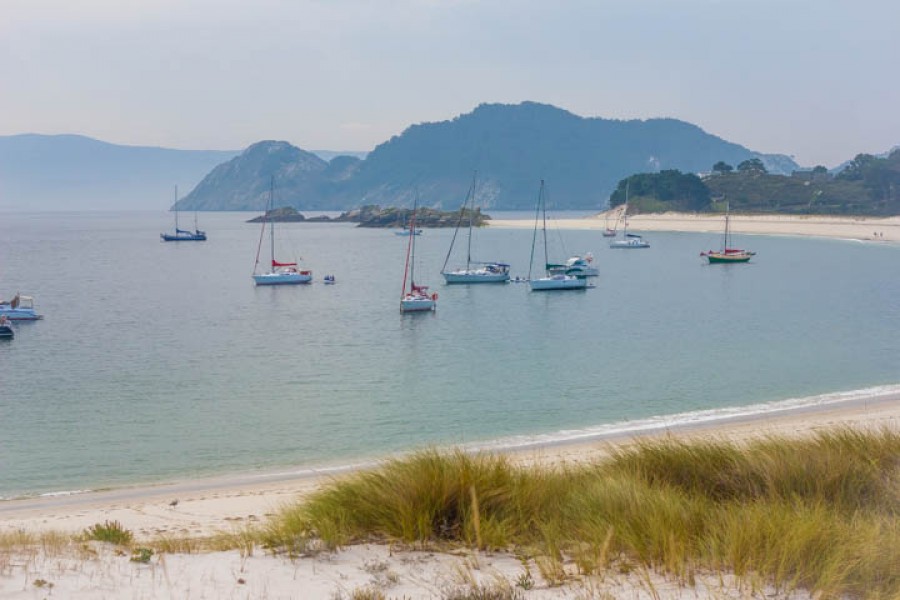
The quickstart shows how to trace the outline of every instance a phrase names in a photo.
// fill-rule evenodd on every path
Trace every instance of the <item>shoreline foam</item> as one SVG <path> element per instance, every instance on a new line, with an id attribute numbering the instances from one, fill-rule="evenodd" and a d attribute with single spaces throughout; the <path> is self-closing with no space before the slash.
<path id="1" fill-rule="evenodd" d="M 567 429 L 544 433 L 513 435 L 451 446 L 469 452 L 519 453 L 523 451 L 589 443 L 613 442 L 637 436 L 652 435 L 673 430 L 685 430 L 691 428 L 712 428 L 745 420 L 812 410 L 821 407 L 849 405 L 854 402 L 873 403 L 888 401 L 900 401 L 900 383 L 897 383 L 744 405 L 704 409 L 605 423 L 578 429 Z M 56 499 L 62 504 L 68 499 L 92 494 L 113 496 L 160 489 L 197 491 L 235 488 L 289 481 L 333 477 L 363 469 L 375 467 L 385 459 L 402 456 L 404 451 L 384 456 L 363 457 L 348 463 L 329 462 L 313 465 L 284 466 L 249 472 L 241 471 L 189 478 L 179 478 L 119 485 L 111 487 L 53 491 L 7 497 L 0 496 L 0 517 L 16 503 L 38 500 L 50 501 Z"/>
<path id="2" fill-rule="evenodd" d="M 317 468 L 303 467 L 171 482 L 73 494 L 55 494 L 0 501 L 0 533 L 21 530 L 79 532 L 90 525 L 107 520 L 119 520 L 140 538 L 164 534 L 208 535 L 259 520 L 285 503 L 294 501 L 341 475 L 373 466 L 403 453 L 346 464 Z M 583 462 L 601 457 L 613 446 L 662 435 L 685 437 L 708 436 L 739 440 L 767 434 L 797 435 L 836 425 L 900 427 L 900 383 L 736 407 L 696 411 L 532 436 L 518 436 L 460 446 L 464 451 L 475 452 L 481 451 L 508 454 L 516 463 L 552 465 L 570 461 Z"/>
<path id="3" fill-rule="evenodd" d="M 383 589 L 388 596 L 415 600 L 445 596 L 447 589 L 477 580 L 489 585 L 504 582 L 512 590 L 523 574 L 522 557 L 509 553 L 416 551 L 387 544 L 359 544 L 317 556 L 293 558 L 243 550 L 204 553 L 164 552 L 147 564 L 132 563 L 122 550 L 102 545 L 69 544 L 67 551 L 36 547 L 8 555 L 8 569 L 0 575 L 0 596 L 25 599 L 44 594 L 38 588 L 51 584 L 57 596 L 83 600 L 110 597 L 170 598 L 175 597 L 299 597 L 321 600 L 351 597 L 356 590 Z M 239 531 L 316 490 L 341 473 L 319 474 L 307 469 L 303 477 L 262 483 L 247 480 L 242 487 L 222 478 L 213 486 L 208 480 L 187 482 L 177 485 L 63 496 L 0 504 L 0 534 L 56 532 L 78 533 L 99 522 L 116 521 L 135 535 L 135 540 L 192 538 Z M 900 385 L 890 385 L 748 406 L 778 408 L 712 419 L 685 412 L 674 425 L 530 447 L 503 450 L 516 465 L 557 467 L 596 461 L 618 446 L 658 436 L 743 441 L 770 436 L 801 436 L 838 427 L 900 431 Z M 747 581 L 729 572 L 699 572 L 687 582 L 661 571 L 650 569 L 629 574 L 613 571 L 596 576 L 575 577 L 560 587 L 536 577 L 537 584 L 520 595 L 530 600 L 552 600 L 584 596 L 646 598 L 682 598 L 688 596 L 747 598 Z M 804 590 L 777 590 L 758 581 L 760 595 L 809 600 L 812 596 Z M 537 575 L 541 570 L 534 561 L 529 568 Z"/>

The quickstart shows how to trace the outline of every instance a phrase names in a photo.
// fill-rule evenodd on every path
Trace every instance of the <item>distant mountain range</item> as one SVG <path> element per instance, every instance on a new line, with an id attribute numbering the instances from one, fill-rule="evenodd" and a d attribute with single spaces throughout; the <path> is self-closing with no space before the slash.
<path id="1" fill-rule="evenodd" d="M 176 150 L 163 148 L 116 145 L 77 135 L 48 135 L 25 134 L 12 136 L 0 136 L 0 209 L 34 210 L 135 209 L 157 208 L 166 210 L 174 201 L 174 185 L 178 185 L 183 194 L 195 186 L 214 166 L 235 156 L 238 152 Z"/>
<path id="2" fill-rule="evenodd" d="M 170 208 L 173 202 L 175 183 L 183 196 L 176 206 L 184 210 L 264 210 L 271 178 L 275 177 L 276 205 L 305 210 L 346 210 L 366 205 L 409 206 L 417 193 L 423 206 L 448 210 L 460 206 L 476 170 L 478 181 L 477 204 L 487 210 L 533 208 L 540 178 L 546 180 L 552 209 L 602 209 L 619 181 L 630 174 L 671 169 L 697 173 L 708 172 L 718 160 L 733 164 L 759 157 L 770 173 L 790 173 L 800 167 L 788 156 L 761 154 L 707 133 L 695 125 L 674 119 L 620 120 L 581 117 L 550 105 L 527 102 L 514 105 L 486 104 L 448 121 L 414 125 L 369 152 L 306 151 L 281 141 L 262 141 L 240 151 L 198 151 L 115 145 L 76 135 L 34 135 L 0 136 L 0 209 L 55 210 Z"/>
<path id="3" fill-rule="evenodd" d="M 182 196 L 191 190 L 216 166 L 238 155 L 240 151 L 183 150 L 149 147 L 117 145 L 78 135 L 54 135 L 23 134 L 10 136 L 0 136 L 0 210 L 102 210 L 169 209 L 175 200 L 173 187 L 177 184 Z M 330 158 L 342 153 L 322 150 L 322 156 Z M 365 158 L 365 152 L 353 152 L 349 154 Z"/>
<path id="4" fill-rule="evenodd" d="M 546 178 L 552 207 L 566 209 L 602 209 L 619 180 L 632 173 L 672 168 L 690 172 L 708 171 L 719 160 L 737 163 L 750 158 L 760 158 L 771 172 L 790 172 L 799 166 L 787 156 L 760 154 L 707 133 L 695 125 L 673 119 L 659 119 L 623 121 L 581 117 L 550 105 L 527 102 L 515 105 L 485 104 L 450 121 L 415 125 L 376 148 L 363 159 L 343 156 L 327 161 L 282 141 L 259 142 L 215 169 L 177 205 L 183 210 L 263 210 L 272 176 L 276 178 L 277 204 L 304 210 L 342 210 L 363 205 L 410 206 L 418 193 L 421 205 L 448 210 L 461 205 L 476 170 L 478 179 L 477 204 L 486 209 L 530 209 L 535 202 L 539 180 Z"/>

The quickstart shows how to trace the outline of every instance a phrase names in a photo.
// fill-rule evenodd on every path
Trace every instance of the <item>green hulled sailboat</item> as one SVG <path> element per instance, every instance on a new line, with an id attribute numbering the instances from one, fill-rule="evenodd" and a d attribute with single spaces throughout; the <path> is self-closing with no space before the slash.
<path id="1" fill-rule="evenodd" d="M 756 253 L 748 250 L 732 248 L 730 246 L 729 206 L 726 202 L 725 223 L 725 230 L 723 240 L 722 249 L 719 251 L 710 250 L 706 252 L 701 252 L 701 256 L 706 257 L 711 265 L 712 264 L 747 263 Z"/>

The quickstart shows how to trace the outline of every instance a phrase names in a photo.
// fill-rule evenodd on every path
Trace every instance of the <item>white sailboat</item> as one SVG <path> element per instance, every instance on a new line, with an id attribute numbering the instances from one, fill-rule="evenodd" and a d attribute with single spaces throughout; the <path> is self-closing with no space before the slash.
<path id="1" fill-rule="evenodd" d="M 552 271 L 553 266 L 549 261 L 546 231 L 546 202 L 544 192 L 544 180 L 541 180 L 539 194 L 536 208 L 534 228 L 528 279 L 532 291 L 571 290 L 584 289 L 588 287 L 586 278 Z M 545 276 L 536 278 L 531 277 L 539 222 L 543 223 L 542 228 L 544 252 Z"/>
<path id="2" fill-rule="evenodd" d="M 510 264 L 499 262 L 472 261 L 472 249 L 473 223 L 475 216 L 474 200 L 477 172 L 465 200 L 460 210 L 460 214 L 441 273 L 447 284 L 502 283 L 508 282 L 510 278 L 509 272 Z M 460 228 L 467 215 L 468 219 L 467 252 L 465 267 L 448 271 L 447 269 Z"/>
<path id="3" fill-rule="evenodd" d="M 270 195 L 265 219 L 262 224 L 262 228 L 255 262 L 253 278 L 257 286 L 270 285 L 291 285 L 308 283 L 312 281 L 313 275 L 311 270 L 299 270 L 296 262 L 278 262 L 275 257 L 275 229 L 272 215 L 274 200 L 274 176 L 270 184 Z M 256 270 L 259 265 L 260 252 L 267 223 L 269 225 L 270 239 L 270 267 L 268 272 L 256 274 Z"/>
<path id="4" fill-rule="evenodd" d="M 628 220 L 627 222 L 627 212 L 629 197 L 629 183 L 626 181 L 626 197 L 622 214 L 623 232 L 623 238 L 620 240 L 616 240 L 610 243 L 610 248 L 617 249 L 634 249 L 649 248 L 650 244 L 637 234 L 629 234 L 627 231 Z"/>
<path id="5" fill-rule="evenodd" d="M 401 297 L 400 308 L 401 313 L 411 312 L 432 311 L 436 309 L 437 293 L 428 293 L 428 286 L 419 285 L 415 283 L 415 243 L 416 239 L 415 224 L 418 197 L 416 195 L 408 235 L 408 244 Z M 407 289 L 407 280 L 410 284 Z"/>

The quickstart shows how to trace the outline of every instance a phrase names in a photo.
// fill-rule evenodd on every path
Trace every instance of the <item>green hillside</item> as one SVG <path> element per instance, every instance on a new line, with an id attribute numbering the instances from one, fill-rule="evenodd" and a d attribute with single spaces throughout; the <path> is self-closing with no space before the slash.
<path id="1" fill-rule="evenodd" d="M 612 207 L 624 202 L 626 189 L 630 192 L 629 210 L 632 214 L 645 212 L 722 210 L 721 202 L 712 201 L 727 198 L 732 211 L 750 213 L 809 214 L 887 216 L 900 214 L 900 149 L 883 158 L 861 153 L 835 176 L 821 166 L 809 171 L 796 171 L 790 175 L 769 174 L 761 162 L 750 159 L 741 163 L 735 168 L 723 161 L 716 163 L 711 174 L 701 179 L 691 174 L 669 171 L 633 175 L 620 181 L 610 200 Z"/>

